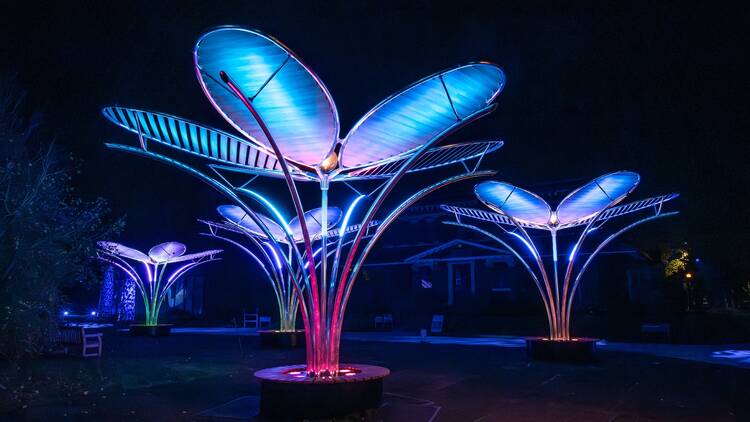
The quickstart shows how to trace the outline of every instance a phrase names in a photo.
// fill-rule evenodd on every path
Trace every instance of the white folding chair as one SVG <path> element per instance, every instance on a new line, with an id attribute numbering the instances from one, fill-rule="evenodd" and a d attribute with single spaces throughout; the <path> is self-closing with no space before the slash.
<path id="1" fill-rule="evenodd" d="M 259 317 L 257 309 L 255 313 L 248 313 L 243 310 L 243 328 L 252 328 L 257 329 L 259 326 Z"/>

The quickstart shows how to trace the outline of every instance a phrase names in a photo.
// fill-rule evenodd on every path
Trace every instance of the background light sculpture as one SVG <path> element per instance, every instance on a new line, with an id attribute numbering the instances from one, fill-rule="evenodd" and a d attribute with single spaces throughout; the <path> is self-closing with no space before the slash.
<path id="1" fill-rule="evenodd" d="M 176 242 L 165 242 L 152 247 L 147 254 L 132 248 L 114 242 L 98 241 L 97 258 L 115 266 L 124 272 L 136 285 L 142 296 L 145 312 L 145 326 L 158 326 L 158 319 L 161 307 L 167 295 L 169 288 L 181 277 L 189 271 L 199 265 L 221 259 L 216 256 L 223 251 L 219 249 L 211 250 L 185 255 L 186 248 L 184 244 Z M 171 264 L 180 264 L 178 268 L 168 273 L 166 268 Z M 135 267 L 131 265 L 132 261 L 139 263 Z M 141 271 L 136 270 L 136 267 L 142 267 Z"/>
<path id="2" fill-rule="evenodd" d="M 662 205 L 669 200 L 676 198 L 679 194 L 669 194 L 636 201 L 622 205 L 618 205 L 640 182 L 640 175 L 627 171 L 620 171 L 601 176 L 572 192 L 561 201 L 555 211 L 538 195 L 504 182 L 488 181 L 476 185 L 475 192 L 478 199 L 495 212 L 445 205 L 441 206 L 444 210 L 454 214 L 457 221 L 444 223 L 473 230 L 499 243 L 513 253 L 530 274 L 543 300 L 549 325 L 549 339 L 559 341 L 575 340 L 570 333 L 570 318 L 573 301 L 583 275 L 595 256 L 614 239 L 623 233 L 645 222 L 677 214 L 677 212 L 662 212 Z M 579 256 L 584 242 L 592 232 L 597 231 L 609 220 L 644 210 L 651 210 L 653 214 L 623 227 L 599 243 L 582 265 L 576 266 L 576 260 Z M 529 234 L 529 230 L 545 230 L 551 234 L 552 263 L 545 263 L 533 239 Z M 581 232 L 560 264 L 557 240 L 559 230 L 579 228 Z M 462 217 L 478 220 L 496 225 L 514 242 L 524 246 L 520 252 L 505 240 L 482 228 L 462 222 Z M 525 249 L 530 253 L 530 259 L 524 259 Z M 561 276 L 559 270 L 565 268 Z"/>
<path id="3" fill-rule="evenodd" d="M 421 80 L 383 101 L 357 122 L 347 135 L 341 138 L 337 110 L 328 91 L 319 78 L 290 50 L 274 39 L 259 32 L 235 27 L 224 27 L 208 32 L 199 39 L 194 50 L 195 70 L 203 90 L 216 109 L 244 138 L 238 137 L 164 114 L 117 107 L 104 108 L 103 114 L 110 120 L 139 136 L 140 149 L 112 143 L 109 147 L 149 157 L 175 166 L 204 181 L 223 193 L 244 211 L 280 256 L 285 270 L 294 275 L 293 282 L 306 332 L 307 360 L 302 377 L 332 379 L 339 377 L 339 345 L 344 313 L 353 285 L 365 259 L 381 235 L 407 207 L 437 189 L 462 180 L 490 175 L 495 172 L 478 170 L 482 158 L 502 145 L 501 140 L 434 147 L 437 143 L 456 130 L 492 111 L 495 99 L 504 87 L 505 76 L 498 66 L 488 63 L 472 63 L 437 73 Z M 406 173 L 429 169 L 457 162 L 464 167 L 462 173 L 427 186 L 407 198 L 384 218 L 373 233 L 367 232 L 388 195 Z M 316 272 L 313 254 L 315 243 L 321 247 L 320 257 L 328 257 L 328 195 L 331 182 L 340 182 L 358 193 L 344 212 L 342 226 L 357 221 L 357 229 L 338 238 L 330 259 L 322 259 Z M 259 175 L 281 178 L 285 181 L 300 228 L 301 239 L 294 239 L 288 224 L 281 218 L 275 206 L 248 186 Z M 304 218 L 304 209 L 297 187 L 297 181 L 315 181 L 320 187 L 321 235 L 316 240 Z M 213 174 L 207 174 L 195 168 L 150 150 L 150 142 L 181 150 L 211 160 L 207 165 Z M 380 185 L 363 195 L 348 183 L 357 180 L 383 180 Z M 248 199 L 264 210 L 276 222 L 275 227 L 248 205 Z M 291 254 L 284 254 L 279 238 L 292 245 Z M 230 175 L 247 175 L 245 182 L 232 183 Z M 358 218 L 358 208 L 365 203 L 366 197 L 370 205 Z M 466 162 L 476 159 L 472 168 Z"/>
<path id="4" fill-rule="evenodd" d="M 262 231 L 238 205 L 222 205 L 217 208 L 218 213 L 224 218 L 224 222 L 198 220 L 206 225 L 208 231 L 201 234 L 227 242 L 237 247 L 254 260 L 261 268 L 273 288 L 279 315 L 279 332 L 294 332 L 298 308 L 298 299 L 294 291 L 293 274 L 286 271 L 276 250 L 271 247 Z M 340 229 L 335 229 L 342 216 L 340 209 L 330 206 L 327 213 L 329 220 L 328 240 L 334 241 L 341 235 L 359 230 L 359 226 L 350 226 Z M 316 227 L 313 238 L 321 238 L 320 225 L 318 219 L 322 212 L 319 208 L 305 212 L 305 218 L 309 227 Z M 299 242 L 301 238 L 301 228 L 295 216 L 288 224 L 292 232 L 292 237 Z M 283 233 L 282 229 L 271 219 L 261 214 L 258 214 L 266 223 L 272 233 Z M 291 247 L 283 236 L 277 240 L 284 249 L 287 258 L 292 254 Z M 320 247 L 313 254 L 317 267 L 321 266 Z M 369 227 L 375 227 L 379 222 L 373 221 Z M 300 269 L 296 269 L 296 275 L 299 276 Z M 329 252 L 329 256 L 334 252 Z"/>

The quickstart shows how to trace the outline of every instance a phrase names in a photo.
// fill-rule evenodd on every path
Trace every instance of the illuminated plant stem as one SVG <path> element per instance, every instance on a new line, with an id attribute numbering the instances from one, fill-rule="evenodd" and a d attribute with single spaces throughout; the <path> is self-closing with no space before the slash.
<path id="1" fill-rule="evenodd" d="M 319 301 L 320 312 L 319 314 L 322 318 L 321 325 L 321 341 L 322 351 L 321 356 L 322 364 L 330 374 L 336 374 L 338 370 L 337 364 L 333 364 L 330 360 L 326 358 L 331 356 L 330 351 L 331 346 L 330 331 L 330 322 L 327 311 L 327 285 L 329 282 L 327 275 L 327 247 L 328 217 L 328 183 L 327 176 L 324 175 L 321 179 L 320 187 L 321 195 L 321 235 L 320 246 L 321 250 L 320 259 L 320 290 Z"/>
<path id="2" fill-rule="evenodd" d="M 552 311 L 550 303 L 536 274 L 533 270 L 517 251 L 506 242 L 485 230 L 475 226 L 459 222 L 445 221 L 443 223 L 473 230 L 499 243 L 514 255 L 523 265 L 531 276 L 540 294 L 545 308 L 548 324 L 549 335 L 551 339 L 553 336 Z"/>
<path id="3" fill-rule="evenodd" d="M 338 368 L 328 368 L 324 359 L 321 355 L 321 319 L 318 294 L 318 287 L 317 276 L 314 270 L 314 261 L 312 251 L 312 246 L 307 226 L 304 217 L 304 212 L 296 186 L 288 168 L 286 160 L 261 116 L 252 105 L 247 97 L 231 79 L 227 72 L 221 71 L 220 77 L 253 116 L 273 150 L 284 176 L 300 225 L 305 249 L 311 269 L 307 274 L 310 282 L 310 292 L 312 296 L 312 326 L 306 329 L 306 336 L 307 344 L 312 344 L 312 362 L 309 358 L 307 371 L 316 374 L 323 372 L 337 372 Z M 313 362 L 312 369 L 309 364 Z M 309 328 L 313 329 L 311 333 Z"/>
<path id="4" fill-rule="evenodd" d="M 350 273 L 357 251 L 370 223 L 386 198 L 394 187 L 418 159 L 434 144 L 465 125 L 481 116 L 485 115 L 495 108 L 493 104 L 459 120 L 456 124 L 436 135 L 430 140 L 418 148 L 394 173 L 382 188 L 370 207 L 363 217 L 360 228 L 357 232 L 343 267 L 336 291 L 336 295 L 332 311 L 332 325 L 336 331 L 333 336 L 333 351 L 329 359 L 338 363 L 340 334 L 345 306 L 342 305 L 346 287 L 355 272 Z M 361 256 L 358 261 L 362 260 Z"/>
<path id="5" fill-rule="evenodd" d="M 555 302 L 554 312 L 555 312 L 558 325 L 555 330 L 557 336 L 560 336 L 563 331 L 562 326 L 565 323 L 561 317 L 561 312 L 558 270 L 558 262 L 557 239 L 556 229 L 550 231 L 552 242 L 553 269 L 554 273 Z"/>
<path id="6" fill-rule="evenodd" d="M 679 212 L 673 212 L 661 213 L 641 219 L 626 226 L 611 235 L 601 242 L 589 256 L 580 269 L 576 276 L 575 281 L 571 290 L 570 296 L 566 304 L 565 310 L 566 314 L 566 321 L 570 320 L 572 305 L 574 297 L 579 285 L 582 276 L 595 256 L 613 240 L 622 234 L 641 224 L 661 218 L 675 215 Z"/>
<path id="7" fill-rule="evenodd" d="M 476 171 L 456 176 L 442 180 L 415 193 L 403 202 L 380 223 L 375 233 L 368 242 L 357 261 L 348 280 L 348 284 L 344 286 L 343 294 L 339 309 L 335 309 L 338 315 L 344 315 L 351 291 L 357 276 L 362 267 L 363 263 L 378 240 L 389 226 L 409 207 L 427 195 L 445 186 L 467 179 L 494 175 L 495 171 Z M 334 331 L 332 335 L 332 353 L 331 360 L 338 363 L 339 359 L 340 341 L 343 323 L 343 318 L 340 317 L 333 320 L 333 327 Z M 359 233 L 367 229 L 364 224 L 360 229 Z M 343 278 L 346 272 L 342 272 Z"/>

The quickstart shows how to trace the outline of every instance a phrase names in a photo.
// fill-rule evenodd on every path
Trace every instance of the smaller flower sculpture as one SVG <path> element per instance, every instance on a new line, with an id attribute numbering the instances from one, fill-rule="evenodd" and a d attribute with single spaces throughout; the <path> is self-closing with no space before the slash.
<path id="1" fill-rule="evenodd" d="M 250 257 L 260 266 L 273 288 L 279 314 L 279 332 L 295 332 L 295 323 L 299 306 L 298 296 L 294 294 L 294 276 L 298 277 L 301 270 L 296 268 L 295 275 L 285 270 L 282 260 L 292 253 L 292 245 L 287 243 L 284 228 L 269 217 L 262 214 L 258 214 L 271 233 L 286 249 L 286 256 L 280 255 L 260 228 L 241 207 L 234 205 L 222 205 L 217 208 L 217 212 L 225 220 L 221 222 L 202 220 L 197 220 L 207 226 L 208 231 L 200 234 L 227 242 L 237 247 Z M 338 207 L 329 207 L 326 214 L 329 231 L 327 237 L 330 247 L 344 234 L 353 232 L 359 229 L 359 225 L 351 225 L 341 229 L 336 228 L 343 214 Z M 322 232 L 321 220 L 323 213 L 319 207 L 304 213 L 305 219 L 313 239 L 320 239 Z M 299 220 L 295 217 L 286 224 L 296 243 L 302 243 L 302 235 Z M 316 268 L 320 266 L 320 253 L 323 249 L 319 248 L 313 252 Z M 376 227 L 379 221 L 372 221 L 369 227 Z M 328 253 L 328 259 L 336 250 L 330 249 Z M 283 217 L 278 221 L 286 221 Z"/>
<path id="2" fill-rule="evenodd" d="M 601 176 L 570 193 L 558 205 L 555 211 L 540 196 L 505 182 L 489 181 L 475 185 L 475 193 L 479 200 L 495 212 L 444 205 L 443 209 L 454 214 L 457 221 L 444 223 L 474 230 L 496 241 L 512 252 L 530 274 L 542 298 L 548 317 L 550 340 L 563 341 L 577 340 L 570 335 L 570 319 L 573 300 L 583 274 L 595 256 L 616 237 L 642 223 L 656 219 L 673 215 L 678 212 L 662 212 L 663 203 L 677 197 L 675 193 L 654 197 L 616 206 L 638 185 L 641 176 L 631 171 L 620 171 Z M 613 218 L 651 209 L 653 214 L 619 229 L 596 246 L 582 265 L 576 266 L 576 259 L 579 255 L 584 240 Z M 567 256 L 567 263 L 558 265 L 557 233 L 563 229 L 581 229 Z M 482 228 L 461 222 L 461 216 L 494 224 L 512 241 L 519 242 L 531 255 L 526 258 L 503 239 Z M 529 234 L 529 230 L 545 230 L 551 234 L 552 262 L 544 263 L 537 245 Z M 559 276 L 559 267 L 565 268 L 563 275 Z"/>
<path id="3" fill-rule="evenodd" d="M 135 249 L 111 241 L 99 241 L 98 245 L 97 258 L 113 265 L 125 272 L 135 283 L 141 293 L 145 309 L 146 318 L 145 326 L 157 326 L 160 309 L 170 287 L 182 276 L 194 267 L 209 262 L 219 260 L 217 255 L 223 251 L 219 249 L 205 251 L 186 255 L 186 246 L 178 242 L 165 242 L 152 247 L 147 254 Z M 128 261 L 134 261 L 142 264 L 146 276 L 145 281 L 132 265 Z M 182 265 L 170 272 L 164 281 L 168 265 L 178 263 Z"/>

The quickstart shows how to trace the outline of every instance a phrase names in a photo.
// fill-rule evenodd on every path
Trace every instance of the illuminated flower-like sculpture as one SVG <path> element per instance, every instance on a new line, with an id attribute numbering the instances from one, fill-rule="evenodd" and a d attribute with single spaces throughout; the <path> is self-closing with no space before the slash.
<path id="1" fill-rule="evenodd" d="M 160 310 L 169 289 L 176 281 L 190 270 L 201 264 L 221 259 L 216 256 L 223 251 L 219 249 L 189 254 L 185 254 L 187 246 L 178 242 L 165 242 L 152 247 L 147 254 L 135 249 L 114 242 L 98 241 L 97 258 L 107 262 L 119 268 L 134 281 L 141 294 L 144 304 L 146 320 L 145 325 L 149 327 L 157 327 Z M 180 264 L 177 268 L 171 271 L 166 271 L 171 264 Z M 142 267 L 142 271 L 137 271 L 135 267 Z M 133 267 L 132 262 L 140 264 Z"/>
<path id="2" fill-rule="evenodd" d="M 549 326 L 549 339 L 559 341 L 575 340 L 570 333 L 570 319 L 573 300 L 583 274 L 595 256 L 616 237 L 639 224 L 659 218 L 673 215 L 678 212 L 662 212 L 662 204 L 678 196 L 677 194 L 669 194 L 618 205 L 638 184 L 640 179 L 638 174 L 627 171 L 620 171 L 601 176 L 570 193 L 558 205 L 555 211 L 540 196 L 508 183 L 493 181 L 482 182 L 475 187 L 476 197 L 494 212 L 443 205 L 443 209 L 454 214 L 458 221 L 445 223 L 474 230 L 498 242 L 512 252 L 529 272 L 542 298 L 547 314 Z M 600 228 L 612 219 L 644 210 L 652 210 L 652 215 L 627 225 L 605 238 L 595 247 L 583 264 L 576 265 L 584 240 Z M 497 226 L 513 241 L 518 243 L 530 253 L 530 258 L 526 258 L 506 241 L 482 228 L 461 222 L 461 217 L 485 221 Z M 537 246 L 529 234 L 529 230 L 544 230 L 551 234 L 552 262 L 545 263 Z M 559 231 L 576 228 L 580 231 L 562 263 L 558 262 L 557 235 Z"/>
<path id="3" fill-rule="evenodd" d="M 283 372 L 289 377 L 332 381 L 345 375 L 339 367 L 339 347 L 343 318 L 353 285 L 365 259 L 380 236 L 404 209 L 436 189 L 462 180 L 495 174 L 477 169 L 484 155 L 501 147 L 499 140 L 442 146 L 434 146 L 450 134 L 494 109 L 494 101 L 505 85 L 505 75 L 497 65 L 484 62 L 466 64 L 433 74 L 394 94 L 366 113 L 345 135 L 341 135 L 338 113 L 328 89 L 294 52 L 275 39 L 257 31 L 235 27 L 223 27 L 208 32 L 197 41 L 193 54 L 197 79 L 214 108 L 241 134 L 237 136 L 160 113 L 117 107 L 104 108 L 104 116 L 113 122 L 138 135 L 140 148 L 114 144 L 108 146 L 172 164 L 210 184 L 243 209 L 283 259 L 282 264 L 292 276 L 306 333 L 307 361 L 303 369 Z M 408 197 L 384 218 L 365 243 L 370 224 L 404 174 L 448 165 L 460 164 L 461 174 L 432 184 Z M 347 227 L 360 203 L 371 202 L 356 220 L 357 230 L 339 237 L 330 259 L 322 259 L 316 271 L 313 255 L 314 243 L 320 244 L 321 256 L 328 257 L 328 194 L 332 182 L 339 182 L 357 193 L 344 213 L 341 226 Z M 258 175 L 282 178 L 287 186 L 291 204 L 300 225 L 301 242 L 297 242 L 274 206 L 261 194 L 248 188 Z M 298 190 L 297 181 L 318 182 L 321 202 L 312 208 L 321 208 L 321 239 L 314 239 L 304 217 L 305 212 Z M 188 164 L 167 157 L 156 150 L 177 149 L 206 160 L 208 174 Z M 249 199 L 262 208 L 283 230 L 276 234 L 245 200 Z M 383 180 L 378 186 L 354 188 L 352 181 Z M 348 383 L 360 379 L 360 371 L 345 367 Z M 282 236 L 292 248 L 287 256 L 278 240 Z M 278 380 L 281 374 L 263 378 Z"/>
<path id="4" fill-rule="evenodd" d="M 216 208 L 223 221 L 219 222 L 199 220 L 207 226 L 208 232 L 203 234 L 232 244 L 241 250 L 258 264 L 273 288 L 279 314 L 279 331 L 283 333 L 295 332 L 295 325 L 298 309 L 298 298 L 294 291 L 293 275 L 287 271 L 282 263 L 283 256 L 291 255 L 293 245 L 287 243 L 283 228 L 272 219 L 262 214 L 257 214 L 284 249 L 285 255 L 280 255 L 258 225 L 237 205 L 223 205 Z M 330 206 L 327 211 L 329 248 L 335 245 L 333 243 L 339 236 L 359 230 L 359 226 L 350 226 L 340 229 L 335 229 L 342 216 L 341 209 Z M 313 239 L 318 239 L 322 236 L 320 220 L 323 211 L 318 208 L 305 212 L 305 221 Z M 302 242 L 301 225 L 296 217 L 289 221 L 287 225 L 296 243 Z M 320 253 L 322 248 L 318 247 L 313 253 L 317 267 L 321 265 Z M 379 222 L 373 221 L 369 227 L 375 227 Z M 334 253 L 331 249 L 329 256 Z M 300 269 L 294 269 L 298 273 Z"/>

